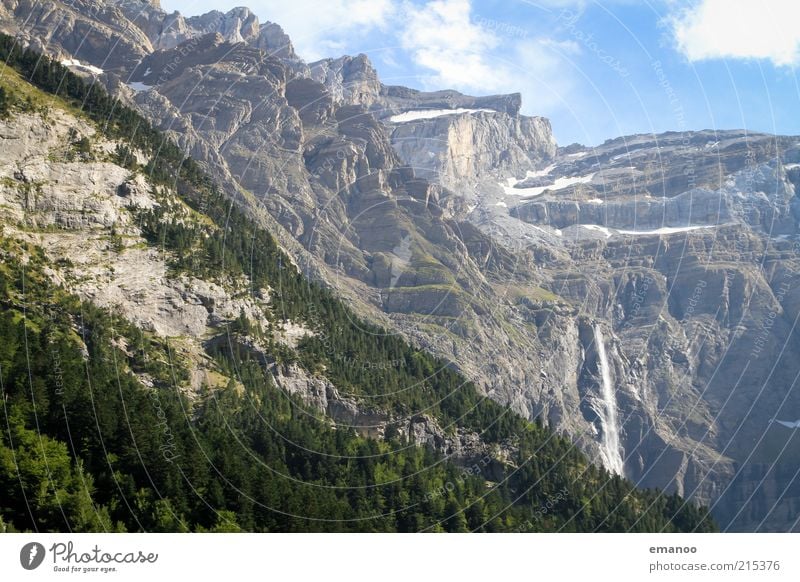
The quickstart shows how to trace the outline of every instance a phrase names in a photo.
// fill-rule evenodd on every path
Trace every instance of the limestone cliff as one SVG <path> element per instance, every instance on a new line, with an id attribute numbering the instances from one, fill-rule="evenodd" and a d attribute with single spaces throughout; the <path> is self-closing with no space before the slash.
<path id="1" fill-rule="evenodd" d="M 535 168 L 555 156 L 556 148 L 549 121 L 539 117 L 513 116 L 504 112 L 479 109 L 463 113 L 443 114 L 431 119 L 421 119 L 391 124 L 391 141 L 402 160 L 414 169 L 417 175 L 431 179 L 453 189 L 470 185 L 475 186 L 478 181 L 491 175 L 518 175 Z"/>

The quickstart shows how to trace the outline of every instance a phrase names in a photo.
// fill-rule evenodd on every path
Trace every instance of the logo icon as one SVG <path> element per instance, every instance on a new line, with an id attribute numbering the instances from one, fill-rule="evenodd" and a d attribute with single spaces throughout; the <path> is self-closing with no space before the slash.
<path id="1" fill-rule="evenodd" d="M 20 552 L 20 562 L 23 568 L 27 570 L 33 570 L 39 567 L 45 558 L 45 549 L 43 545 L 37 542 L 30 542 L 23 546 Z"/>

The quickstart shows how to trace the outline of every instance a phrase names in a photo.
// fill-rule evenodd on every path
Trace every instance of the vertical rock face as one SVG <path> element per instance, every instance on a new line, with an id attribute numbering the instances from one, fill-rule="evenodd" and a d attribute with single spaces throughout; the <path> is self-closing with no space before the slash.
<path id="1" fill-rule="evenodd" d="M 446 90 L 427 92 L 401 86 L 388 86 L 384 85 L 381 90 L 382 102 L 386 109 L 385 115 L 389 113 L 397 113 L 423 109 L 427 110 L 456 109 L 479 109 L 484 108 L 508 114 L 513 117 L 519 115 L 522 102 L 522 94 L 514 93 L 501 95 L 475 96 L 465 95 L 453 90 Z"/>
<path id="2" fill-rule="evenodd" d="M 0 27 L 47 52 L 104 69 L 103 82 L 141 110 L 219 177 L 232 197 L 260 217 L 304 269 L 333 286 L 363 315 L 459 366 L 489 396 L 565 432 L 599 462 L 618 468 L 617 449 L 626 475 L 644 487 L 664 487 L 712 504 L 723 523 L 738 529 L 785 529 L 797 507 L 793 471 L 800 458 L 792 432 L 768 420 L 777 415 L 800 417 L 800 393 L 792 389 L 800 367 L 795 319 L 800 311 L 800 274 L 797 185 L 800 181 L 800 139 L 733 131 L 627 136 L 590 149 L 577 146 L 558 151 L 546 119 L 520 115 L 520 95 L 473 97 L 453 91 L 425 92 L 382 84 L 365 55 L 302 63 L 277 24 L 260 24 L 246 8 L 188 19 L 133 0 L 61 3 L 1 0 Z M 436 431 L 408 425 L 408 433 L 434 439 Z M 322 401 L 328 387 L 312 386 L 313 398 Z M 613 431 L 609 411 L 612 395 L 617 408 Z"/>
<path id="3" fill-rule="evenodd" d="M 271 56 L 292 61 L 298 59 L 293 46 L 289 37 L 278 24 L 270 22 L 266 22 L 260 26 L 257 40 L 252 44 Z"/>
<path id="4" fill-rule="evenodd" d="M 533 169 L 544 160 L 549 160 L 556 154 L 556 144 L 553 138 L 549 121 L 543 118 L 522 116 L 486 110 L 475 110 L 462 113 L 446 114 L 430 119 L 422 119 L 394 124 L 391 136 L 392 142 L 401 159 L 415 170 L 418 175 L 436 180 L 449 187 L 456 188 L 465 185 L 476 185 L 479 180 L 498 174 L 519 175 Z"/>

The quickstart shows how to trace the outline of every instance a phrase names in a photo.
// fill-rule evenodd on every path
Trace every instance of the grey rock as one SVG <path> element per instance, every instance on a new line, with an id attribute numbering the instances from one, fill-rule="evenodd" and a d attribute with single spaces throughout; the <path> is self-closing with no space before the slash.
<path id="1" fill-rule="evenodd" d="M 494 113 L 481 112 L 456 114 L 400 123 L 390 126 L 392 143 L 403 161 L 414 169 L 417 175 L 437 181 L 450 188 L 458 189 L 466 185 L 475 185 L 477 181 L 499 173 L 511 175 L 523 173 L 552 158 L 557 149 L 548 120 L 537 117 L 515 116 L 500 112 Z"/>

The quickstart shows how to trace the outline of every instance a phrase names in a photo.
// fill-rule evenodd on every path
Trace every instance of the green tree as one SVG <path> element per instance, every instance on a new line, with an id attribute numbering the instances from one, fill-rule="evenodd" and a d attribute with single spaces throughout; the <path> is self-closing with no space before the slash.
<path id="1" fill-rule="evenodd" d="M 11 101 L 10 97 L 8 93 L 4 87 L 0 87 L 0 118 L 8 118 L 11 106 Z"/>

